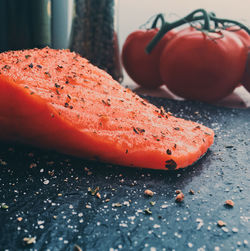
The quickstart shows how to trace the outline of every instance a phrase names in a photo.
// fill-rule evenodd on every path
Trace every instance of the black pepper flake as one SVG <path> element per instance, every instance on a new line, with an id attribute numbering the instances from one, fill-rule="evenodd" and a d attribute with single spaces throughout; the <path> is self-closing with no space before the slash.
<path id="1" fill-rule="evenodd" d="M 145 129 L 142 129 L 138 127 L 134 128 L 136 127 L 133 127 L 133 131 L 137 134 L 143 134 L 145 131 Z"/>
<path id="2" fill-rule="evenodd" d="M 167 149 L 166 152 L 168 155 L 171 155 L 172 153 L 170 149 Z"/>
<path id="3" fill-rule="evenodd" d="M 177 166 L 177 163 L 172 159 L 165 161 L 165 168 L 169 169 L 170 170 L 175 170 Z"/>
<path id="4" fill-rule="evenodd" d="M 209 136 L 212 135 L 206 132 L 204 132 L 205 135 Z"/>
<path id="5" fill-rule="evenodd" d="M 44 72 L 44 74 L 51 78 L 51 76 L 49 72 Z"/>
<path id="6" fill-rule="evenodd" d="M 174 144 L 174 148 L 176 149 L 177 148 L 177 144 Z"/>
<path id="7" fill-rule="evenodd" d="M 143 100 L 142 99 L 141 103 L 146 106 L 147 106 L 147 103 Z"/>
<path id="8" fill-rule="evenodd" d="M 31 62 L 28 66 L 31 68 L 33 68 L 33 64 Z"/>
<path id="9" fill-rule="evenodd" d="M 161 106 L 160 109 L 160 113 L 163 117 L 166 113 L 166 112 L 163 106 Z"/>
<path id="10" fill-rule="evenodd" d="M 71 97 L 68 93 L 67 96 L 70 100 L 71 98 Z"/>
<path id="11" fill-rule="evenodd" d="M 69 81 L 67 80 L 64 82 L 67 84 L 69 84 Z"/>
<path id="12" fill-rule="evenodd" d="M 32 56 L 30 55 L 25 55 L 25 58 L 27 59 Z"/>
<path id="13" fill-rule="evenodd" d="M 37 65 L 37 67 L 41 69 L 43 67 L 41 65 Z"/>
<path id="14" fill-rule="evenodd" d="M 58 88 L 60 88 L 60 85 L 56 83 L 55 82 L 55 87 Z"/>
<path id="15" fill-rule="evenodd" d="M 59 93 L 58 89 L 56 89 L 56 93 L 59 95 L 60 95 L 60 91 Z"/>
<path id="16" fill-rule="evenodd" d="M 63 66 L 59 65 L 56 66 L 61 69 L 63 68 Z"/>
<path id="17" fill-rule="evenodd" d="M 110 99 L 105 100 L 107 101 L 103 100 L 102 99 L 102 103 L 108 106 L 111 106 Z"/>
<path id="18" fill-rule="evenodd" d="M 172 129 L 179 131 L 181 129 L 179 127 L 175 127 Z"/>
<path id="19" fill-rule="evenodd" d="M 33 95 L 34 93 L 35 92 L 30 92 L 30 95 Z"/>
<path id="20" fill-rule="evenodd" d="M 69 107 L 69 104 L 66 102 L 64 105 L 66 108 Z"/>
<path id="21" fill-rule="evenodd" d="M 2 67 L 2 69 L 6 69 L 7 70 L 11 69 L 11 66 L 7 65 L 6 65 Z"/>
<path id="22" fill-rule="evenodd" d="M 128 154 L 128 149 L 126 149 L 125 153 Z"/>
<path id="23" fill-rule="evenodd" d="M 70 109 L 74 109 L 73 108 L 72 104 L 71 106 L 69 106 Z"/>

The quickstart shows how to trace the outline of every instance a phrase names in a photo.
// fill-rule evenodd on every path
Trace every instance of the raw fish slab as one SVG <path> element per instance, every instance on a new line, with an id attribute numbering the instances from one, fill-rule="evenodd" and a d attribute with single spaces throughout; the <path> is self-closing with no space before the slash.
<path id="1" fill-rule="evenodd" d="M 149 250 L 152 246 L 159 250 L 196 250 L 203 247 L 208 251 L 220 246 L 220 250 L 229 250 L 233 249 L 248 250 L 249 246 L 244 240 L 249 240 L 250 230 L 249 220 L 250 202 L 250 109 L 231 109 L 193 102 L 182 102 L 163 99 L 145 97 L 151 102 L 160 107 L 161 105 L 176 116 L 196 121 L 214 129 L 216 135 L 215 142 L 204 157 L 192 167 L 174 172 L 165 172 L 110 166 L 95 162 L 91 162 L 51 152 L 43 151 L 29 147 L 0 144 L 0 203 L 5 203 L 10 207 L 6 209 L 0 209 L 0 249 L 19 250 L 24 248 L 42 250 L 72 250 L 75 244 L 79 245 L 83 250 L 108 250 L 112 248 L 120 250 Z M 37 239 L 36 244 L 29 246 L 23 246 L 22 238 L 35 235 Z M 175 189 L 181 189 L 185 196 L 184 201 L 178 205 L 175 201 Z M 88 191 L 88 187 L 94 189 L 99 186 L 101 199 L 91 195 Z M 223 202 L 228 199 L 232 199 L 235 203 L 234 208 L 230 209 L 225 207 Z M 145 197 L 143 193 L 146 188 L 156 193 L 152 198 Z M 227 225 L 223 229 L 217 226 L 217 220 L 223 220 Z M 143 212 L 148 207 L 153 215 L 147 215 Z M 190 189 L 195 191 L 194 195 L 189 194 Z M 18 222 L 17 217 L 22 217 L 22 221 Z M 157 202 L 153 207 L 150 201 Z M 116 207 L 119 202 L 122 207 Z M 111 201 L 105 202 L 106 198 Z"/>

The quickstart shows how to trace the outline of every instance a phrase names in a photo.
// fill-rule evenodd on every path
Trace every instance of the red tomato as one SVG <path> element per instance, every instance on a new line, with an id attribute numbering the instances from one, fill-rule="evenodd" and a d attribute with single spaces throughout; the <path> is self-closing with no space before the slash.
<path id="1" fill-rule="evenodd" d="M 172 92 L 184 98 L 205 101 L 215 101 L 221 99 L 231 93 L 240 81 L 244 71 L 246 61 L 247 53 L 246 47 L 240 39 L 234 34 L 228 31 L 222 31 L 222 34 L 218 33 L 208 33 L 208 34 L 195 30 L 196 31 L 185 32 L 181 32 L 170 41 L 164 49 L 160 59 L 160 73 L 163 81 Z"/>
<path id="2" fill-rule="evenodd" d="M 250 36 L 245 30 L 240 28 L 241 27 L 235 26 L 229 26 L 231 27 L 227 27 L 226 30 L 228 30 L 233 33 L 239 36 L 239 37 L 242 41 L 247 47 L 250 47 Z"/>
<path id="3" fill-rule="evenodd" d="M 246 66 L 242 81 L 241 82 L 246 89 L 250 92 L 250 50 L 248 53 L 247 63 L 246 61 Z"/>
<path id="4" fill-rule="evenodd" d="M 176 33 L 176 31 L 172 30 L 166 33 L 166 34 L 159 42 L 155 47 L 150 54 L 145 53 L 145 48 L 157 33 L 159 30 L 157 27 L 156 29 L 144 30 L 139 30 L 132 33 L 128 36 L 123 46 L 122 53 L 122 59 L 123 65 L 129 76 L 139 85 L 148 88 L 156 88 L 162 85 L 163 83 L 160 76 L 159 67 L 159 59 L 163 49 L 167 43 L 171 40 Z"/>
<path id="5" fill-rule="evenodd" d="M 241 29 L 238 28 L 240 27 L 231 26 L 233 27 L 227 28 L 227 29 L 234 33 L 238 35 L 243 42 L 247 47 L 249 52 L 248 54 L 248 58 L 246 64 L 245 70 L 241 82 L 246 89 L 250 92 L 250 36 L 245 30 Z"/>

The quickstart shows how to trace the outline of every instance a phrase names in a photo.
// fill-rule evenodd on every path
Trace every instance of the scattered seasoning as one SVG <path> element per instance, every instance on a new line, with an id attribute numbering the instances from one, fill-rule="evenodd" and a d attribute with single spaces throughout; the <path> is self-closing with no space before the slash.
<path id="1" fill-rule="evenodd" d="M 63 195 L 60 193 L 57 195 L 60 197 Z"/>
<path id="2" fill-rule="evenodd" d="M 23 238 L 23 240 L 27 246 L 28 245 L 35 244 L 36 242 L 36 237 L 27 237 Z"/>
<path id="3" fill-rule="evenodd" d="M 155 201 L 150 201 L 150 205 L 154 206 L 156 203 Z"/>
<path id="4" fill-rule="evenodd" d="M 226 225 L 226 223 L 224 221 L 220 220 L 218 220 L 217 225 L 220 227 L 222 227 Z"/>
<path id="5" fill-rule="evenodd" d="M 182 191 L 178 189 L 178 190 L 175 191 L 176 194 L 180 194 Z"/>
<path id="6" fill-rule="evenodd" d="M 167 149 L 166 152 L 168 155 L 171 155 L 172 153 L 170 149 Z"/>
<path id="7" fill-rule="evenodd" d="M 142 99 L 141 103 L 145 106 L 147 106 L 147 104 L 144 99 L 143 101 Z"/>
<path id="8" fill-rule="evenodd" d="M 189 192 L 192 196 L 193 195 L 195 194 L 194 190 L 190 189 Z"/>
<path id="9" fill-rule="evenodd" d="M 181 192 L 178 194 L 177 195 L 175 199 L 176 202 L 182 202 L 184 198 L 184 194 Z"/>
<path id="10" fill-rule="evenodd" d="M 2 69 L 6 69 L 7 70 L 11 69 L 11 66 L 7 65 L 6 65 L 2 67 Z"/>
<path id="11" fill-rule="evenodd" d="M 96 195 L 97 198 L 101 199 L 101 196 L 99 192 L 97 192 Z"/>
<path id="12" fill-rule="evenodd" d="M 67 97 L 71 100 L 71 96 L 68 94 L 67 93 Z"/>
<path id="13" fill-rule="evenodd" d="M 50 79 L 51 77 L 51 76 L 49 72 L 44 72 L 44 74 L 48 76 Z"/>
<path id="14" fill-rule="evenodd" d="M 160 109 L 160 113 L 163 117 L 166 113 L 166 112 L 163 106 L 161 106 Z"/>
<path id="15" fill-rule="evenodd" d="M 55 82 L 55 87 L 58 88 L 60 88 L 60 85 L 56 83 Z"/>
<path id="16" fill-rule="evenodd" d="M 128 154 L 128 149 L 126 149 L 125 153 Z"/>
<path id="17" fill-rule="evenodd" d="M 69 107 L 69 105 L 66 101 L 64 105 L 66 108 Z"/>
<path id="18" fill-rule="evenodd" d="M 148 189 L 147 188 L 144 192 L 144 195 L 152 197 L 154 194 L 154 192 Z"/>
<path id="19" fill-rule="evenodd" d="M 37 65 L 37 67 L 41 69 L 43 67 L 41 65 Z"/>
<path id="20" fill-rule="evenodd" d="M 110 200 L 111 199 L 106 199 L 105 202 L 109 202 Z"/>
<path id="21" fill-rule="evenodd" d="M 175 127 L 172 129 L 179 131 L 181 129 L 179 127 Z"/>
<path id="22" fill-rule="evenodd" d="M 113 202 L 112 207 L 121 207 L 123 205 L 120 203 L 114 203 Z"/>
<path id="23" fill-rule="evenodd" d="M 165 161 L 165 168 L 169 169 L 170 170 L 175 170 L 177 166 L 177 163 L 172 159 Z"/>
<path id="24" fill-rule="evenodd" d="M 142 129 L 138 127 L 134 128 L 136 127 L 133 127 L 133 131 L 137 134 L 143 134 L 145 131 L 145 129 Z"/>
<path id="25" fill-rule="evenodd" d="M 176 149 L 177 148 L 177 144 L 174 144 L 174 148 Z"/>
<path id="26" fill-rule="evenodd" d="M 147 207 L 144 211 L 145 214 L 150 215 L 152 214 L 152 211 L 148 208 Z"/>
<path id="27" fill-rule="evenodd" d="M 24 219 L 22 217 L 18 217 L 17 220 L 18 221 L 20 222 Z"/>
<path id="28" fill-rule="evenodd" d="M 60 93 L 57 88 L 56 91 L 57 95 L 60 95 Z"/>
<path id="29" fill-rule="evenodd" d="M 194 128 L 196 130 L 197 129 L 201 129 L 201 127 L 199 125 Z"/>
<path id="30" fill-rule="evenodd" d="M 82 251 L 82 250 L 79 246 L 75 244 L 73 250 L 74 251 Z"/>
<path id="31" fill-rule="evenodd" d="M 234 202 L 231 200 L 226 200 L 225 202 L 225 206 L 228 207 L 232 208 L 233 206 L 234 208 Z"/>
<path id="32" fill-rule="evenodd" d="M 95 189 L 93 189 L 89 187 L 88 188 L 88 192 L 90 192 L 92 196 L 95 196 L 100 189 L 98 185 Z"/>
<path id="33" fill-rule="evenodd" d="M 110 99 L 105 100 L 107 101 L 103 100 L 102 99 L 102 103 L 107 106 L 111 106 Z"/>
<path id="34" fill-rule="evenodd" d="M 31 68 L 33 68 L 33 64 L 31 62 L 28 66 Z"/>
<path id="35" fill-rule="evenodd" d="M 27 59 L 32 56 L 30 55 L 25 55 L 25 58 Z"/>
<path id="36" fill-rule="evenodd" d="M 235 146 L 229 145 L 224 147 L 230 149 L 234 147 Z"/>
<path id="37" fill-rule="evenodd" d="M 9 208 L 9 206 L 4 203 L 1 203 L 0 208 L 5 209 L 5 210 Z"/>

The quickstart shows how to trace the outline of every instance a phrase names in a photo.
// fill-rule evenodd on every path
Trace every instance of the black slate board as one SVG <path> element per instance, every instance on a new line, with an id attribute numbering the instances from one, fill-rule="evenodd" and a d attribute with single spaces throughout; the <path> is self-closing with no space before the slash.
<path id="1" fill-rule="evenodd" d="M 8 209 L 0 208 L 0 250 L 73 250 L 75 243 L 84 250 L 230 250 L 249 250 L 250 220 L 250 172 L 250 110 L 224 108 L 195 102 L 185 102 L 154 98 L 147 99 L 158 106 L 163 105 L 167 111 L 171 111 L 174 115 L 200 122 L 214 129 L 216 134 L 215 143 L 203 158 L 194 165 L 184 170 L 169 172 L 146 170 L 120 167 L 91 162 L 55 153 L 23 146 L 15 146 L 1 143 L 0 150 L 0 203 L 7 203 Z M 180 203 L 175 203 L 175 193 L 176 189 L 181 189 L 185 195 L 184 201 Z M 94 189 L 99 186 L 101 199 L 91 195 L 88 191 L 88 187 Z M 36 237 L 36 243 L 32 245 L 25 245 L 22 241 L 24 237 Z M 226 199 L 232 199 L 235 203 L 234 208 L 228 208 L 223 205 Z M 146 188 L 156 193 L 152 198 L 145 197 L 143 193 Z M 223 220 L 227 225 L 222 228 L 217 226 L 217 220 Z M 148 215 L 143 211 L 148 207 L 153 215 Z M 190 189 L 195 191 L 194 196 L 189 193 Z M 156 205 L 150 205 L 151 200 Z M 106 198 L 111 201 L 105 202 Z"/>

